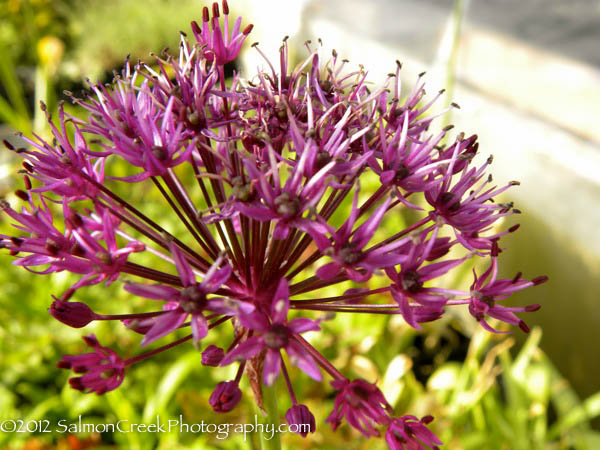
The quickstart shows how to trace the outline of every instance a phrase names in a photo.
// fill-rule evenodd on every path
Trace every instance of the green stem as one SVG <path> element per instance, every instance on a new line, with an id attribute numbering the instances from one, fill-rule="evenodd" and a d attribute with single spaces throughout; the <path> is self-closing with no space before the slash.
<path id="1" fill-rule="evenodd" d="M 264 429 L 260 434 L 261 450 L 281 450 L 281 443 L 280 434 L 278 433 L 279 425 L 279 414 L 277 402 L 277 383 L 275 383 L 271 386 L 262 385 L 263 408 L 267 415 L 262 417 L 262 422 L 264 425 Z"/>
<path id="2" fill-rule="evenodd" d="M 444 105 L 445 108 L 449 107 L 454 100 L 454 93 L 456 81 L 456 70 L 459 46 L 461 37 L 461 30 L 467 6 L 468 0 L 454 0 L 453 8 L 446 32 L 438 50 L 438 62 L 442 64 L 445 74 L 444 87 L 446 91 Z M 452 111 L 450 111 L 443 116 L 441 126 L 444 127 L 451 124 L 452 120 Z M 446 137 L 441 141 L 445 144 Z"/>

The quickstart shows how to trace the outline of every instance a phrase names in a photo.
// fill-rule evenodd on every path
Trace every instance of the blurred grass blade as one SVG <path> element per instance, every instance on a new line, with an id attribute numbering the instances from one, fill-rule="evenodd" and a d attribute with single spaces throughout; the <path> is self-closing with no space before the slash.
<path id="1" fill-rule="evenodd" d="M 18 130 L 29 130 L 29 123 L 28 119 L 21 116 L 16 112 L 7 101 L 0 96 L 0 120 L 10 125 L 14 128 Z"/>
<path id="2" fill-rule="evenodd" d="M 21 84 L 16 75 L 12 58 L 8 50 L 4 45 L 0 45 L 0 81 L 5 91 L 17 114 L 22 117 L 22 120 L 29 121 L 29 116 L 25 99 Z"/>
<path id="3" fill-rule="evenodd" d="M 565 415 L 551 428 L 550 432 L 551 438 L 556 438 L 561 434 L 578 425 L 591 420 L 600 415 L 600 392 L 599 392 L 589 397 L 578 406 L 570 411 Z"/>
<path id="4" fill-rule="evenodd" d="M 531 360 L 538 348 L 542 335 L 541 327 L 534 327 L 514 362 L 512 366 L 511 374 L 518 380 L 522 382 L 525 381 L 526 369 L 531 363 Z"/>
<path id="5" fill-rule="evenodd" d="M 195 351 L 186 354 L 176 361 L 163 376 L 156 392 L 147 402 L 143 414 L 143 419 L 144 423 L 148 423 L 154 419 L 156 415 L 164 414 L 166 406 L 171 400 L 177 389 L 186 378 L 193 368 L 200 363 L 200 354 Z"/>
<path id="6" fill-rule="evenodd" d="M 140 423 L 134 407 L 130 400 L 126 396 L 126 389 L 116 389 L 106 394 L 106 397 L 118 421 L 123 421 L 124 424 L 131 424 Z M 134 432 L 129 432 L 125 433 L 115 433 L 115 439 L 118 441 L 127 441 L 127 448 L 134 449 L 141 449 L 142 445 L 140 439 L 145 434 Z"/>
<path id="7" fill-rule="evenodd" d="M 50 91 L 53 90 L 45 67 L 40 65 L 36 67 L 35 76 L 35 109 L 33 125 L 33 130 L 40 135 L 46 126 L 46 118 L 45 114 L 40 107 L 40 102 L 44 102 L 47 106 L 49 112 L 53 110 L 54 105 L 50 103 L 51 97 Z"/>

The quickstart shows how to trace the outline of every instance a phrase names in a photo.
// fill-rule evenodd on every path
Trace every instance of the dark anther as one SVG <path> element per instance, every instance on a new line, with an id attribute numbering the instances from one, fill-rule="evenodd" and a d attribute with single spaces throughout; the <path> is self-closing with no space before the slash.
<path id="1" fill-rule="evenodd" d="M 352 244 L 348 244 L 341 249 L 338 255 L 339 259 L 345 264 L 351 266 L 357 263 L 364 258 L 364 254 L 360 250 L 356 250 Z"/>
<path id="2" fill-rule="evenodd" d="M 60 250 L 60 246 L 53 240 L 49 238 L 46 241 L 45 248 L 52 256 L 56 256 Z"/>
<path id="3" fill-rule="evenodd" d="M 167 159 L 168 153 L 166 149 L 164 147 L 160 146 L 155 146 L 151 149 L 152 153 L 159 161 L 163 161 Z"/>
<path id="4" fill-rule="evenodd" d="M 232 181 L 233 186 L 232 191 L 233 195 L 238 201 L 245 202 L 251 201 L 254 197 L 254 190 L 250 182 L 244 182 L 243 178 L 238 176 L 233 178 Z"/>
<path id="5" fill-rule="evenodd" d="M 495 305 L 494 298 L 494 297 L 490 295 L 486 295 L 481 297 L 481 301 L 490 307 L 490 308 L 494 306 Z"/>
<path id="6" fill-rule="evenodd" d="M 330 162 L 332 158 L 330 154 L 326 151 L 319 151 L 316 156 L 316 162 L 315 160 L 316 169 L 318 170 L 322 168 Z"/>
<path id="7" fill-rule="evenodd" d="M 24 201 L 29 201 L 30 197 L 28 193 L 22 190 L 16 190 L 15 193 L 15 195 L 19 198 Z"/>
<path id="8" fill-rule="evenodd" d="M 290 218 L 296 216 L 300 210 L 300 200 L 296 197 L 292 197 L 289 193 L 285 192 L 275 198 L 275 204 L 277 213 L 287 218 Z"/>
<path id="9" fill-rule="evenodd" d="M 454 193 L 448 192 L 444 192 L 446 193 L 441 194 L 439 198 L 440 202 L 444 205 L 448 205 L 446 207 L 449 212 L 456 212 L 460 207 L 460 201 L 453 202 L 456 197 Z"/>
<path id="10" fill-rule="evenodd" d="M 84 223 L 82 218 L 81 215 L 75 212 L 71 215 L 71 220 L 72 224 L 76 227 L 82 227 Z"/>
<path id="11" fill-rule="evenodd" d="M 417 293 L 423 288 L 423 283 L 420 279 L 419 274 L 415 271 L 410 270 L 403 273 L 401 282 L 402 284 L 402 288 L 406 291 L 413 294 Z"/>
<path id="12" fill-rule="evenodd" d="M 322 90 L 328 93 L 332 91 L 333 87 L 333 85 L 330 80 L 327 79 L 320 82 L 320 86 Z"/>
<path id="13" fill-rule="evenodd" d="M 403 164 L 401 164 L 398 169 L 397 169 L 394 177 L 394 181 L 397 183 L 401 182 L 403 179 L 407 178 L 410 174 L 410 170 Z"/>
<path id="14" fill-rule="evenodd" d="M 278 349 L 286 346 L 289 340 L 289 332 L 287 328 L 283 325 L 279 324 L 274 324 L 263 336 L 264 341 L 267 347 L 274 349 Z"/>
<path id="15" fill-rule="evenodd" d="M 73 256 L 83 257 L 86 253 L 85 249 L 80 245 L 76 243 L 71 247 L 70 252 Z"/>

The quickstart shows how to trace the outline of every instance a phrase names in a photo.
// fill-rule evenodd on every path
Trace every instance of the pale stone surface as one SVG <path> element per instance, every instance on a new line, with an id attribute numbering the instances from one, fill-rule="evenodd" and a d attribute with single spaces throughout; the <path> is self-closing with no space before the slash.
<path id="1" fill-rule="evenodd" d="M 500 181 L 519 179 L 524 184 L 511 192 L 525 209 L 548 219 L 549 226 L 568 235 L 582 248 L 600 258 L 600 235 L 596 232 L 600 222 L 600 208 L 594 208 L 600 198 L 600 128 L 596 126 L 600 112 L 600 71 L 592 66 L 533 47 L 516 36 L 506 36 L 487 31 L 467 22 L 463 27 L 463 45 L 459 48 L 458 77 L 454 98 L 462 107 L 453 117 L 458 129 L 479 134 L 483 153 L 497 156 L 494 171 Z M 395 2 L 390 0 L 367 2 L 351 1 L 312 2 L 305 12 L 304 34 L 322 37 L 327 48 L 335 47 L 340 55 L 369 68 L 372 81 L 381 82 L 394 67 L 394 59 L 404 62 L 403 79 L 410 86 L 419 72 L 433 68 L 426 79 L 429 91 L 436 92 L 443 83 L 443 70 L 435 65 L 436 49 L 450 12 L 450 2 L 430 1 Z"/>

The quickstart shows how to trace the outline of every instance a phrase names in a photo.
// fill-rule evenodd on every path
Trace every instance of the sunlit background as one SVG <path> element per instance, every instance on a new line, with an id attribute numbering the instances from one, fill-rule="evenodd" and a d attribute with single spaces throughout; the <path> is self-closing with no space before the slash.
<path id="1" fill-rule="evenodd" d="M 520 270 L 529 278 L 546 273 L 551 282 L 514 296 L 514 304 L 541 303 L 542 310 L 525 318 L 534 332 L 492 337 L 459 314 L 417 333 L 395 318 L 339 318 L 324 325 L 326 332 L 314 339 L 343 372 L 378 382 L 387 398 L 400 412 L 436 415 L 433 428 L 450 449 L 600 448 L 597 417 L 600 413 L 600 307 L 600 52 L 600 1 L 508 0 L 499 1 L 402 0 L 230 0 L 230 8 L 255 26 L 248 43 L 259 42 L 261 50 L 276 62 L 282 38 L 288 35 L 294 61 L 302 61 L 305 41 L 321 39 L 324 56 L 334 49 L 354 67 L 362 63 L 374 83 L 381 83 L 400 59 L 406 90 L 424 70 L 429 94 L 446 89 L 437 106 L 439 111 L 454 101 L 461 105 L 444 124 L 456 124 L 456 130 L 479 135 L 481 158 L 494 154 L 492 171 L 499 186 L 516 179 L 522 184 L 506 193 L 524 213 L 502 225 L 522 224 L 520 231 L 501 240 L 506 249 L 499 261 L 506 277 Z M 184 416 L 189 423 L 252 423 L 255 411 L 250 390 L 245 391 L 244 403 L 229 415 L 215 416 L 206 402 L 215 384 L 229 372 L 204 369 L 192 345 L 166 355 L 130 372 L 123 387 L 100 398 L 68 389 L 67 374 L 54 367 L 61 354 L 80 351 L 82 330 L 70 330 L 47 315 L 52 293 L 61 293 L 73 280 L 59 274 L 41 278 L 10 265 L 10 256 L 2 255 L 0 310 L 0 419 L 74 420 L 81 414 L 88 422 L 111 423 L 121 419 L 139 422 Z M 48 135 L 44 116 L 37 106 L 43 100 L 54 111 L 67 90 L 79 94 L 86 78 L 108 82 L 129 53 L 133 62 L 168 47 L 177 50 L 180 31 L 188 32 L 190 20 L 199 19 L 205 3 L 195 0 L 0 0 L 0 137 L 20 146 L 15 130 Z M 260 448 L 256 437 L 246 442 L 238 435 L 222 441 L 211 435 L 178 434 L 46 434 L 0 432 L 0 448 Z M 346 427 L 333 434 L 324 422 L 332 407 L 331 387 L 312 383 L 299 376 L 293 381 L 317 417 L 317 432 L 304 440 L 292 435 L 282 436 L 286 448 L 383 448 L 384 442 L 364 439 Z M 89 302 L 120 313 L 127 297 L 121 288 L 97 286 L 86 290 Z M 0 152 L 0 195 L 9 199 L 19 185 L 18 164 L 9 151 Z M 137 337 L 104 323 L 87 327 L 124 352 L 136 345 Z M 265 64 L 264 59 L 248 45 L 235 68 L 248 76 Z M 469 284 L 469 276 L 447 281 L 456 286 Z M 10 229 L 6 216 L 0 217 L 1 233 Z"/>

